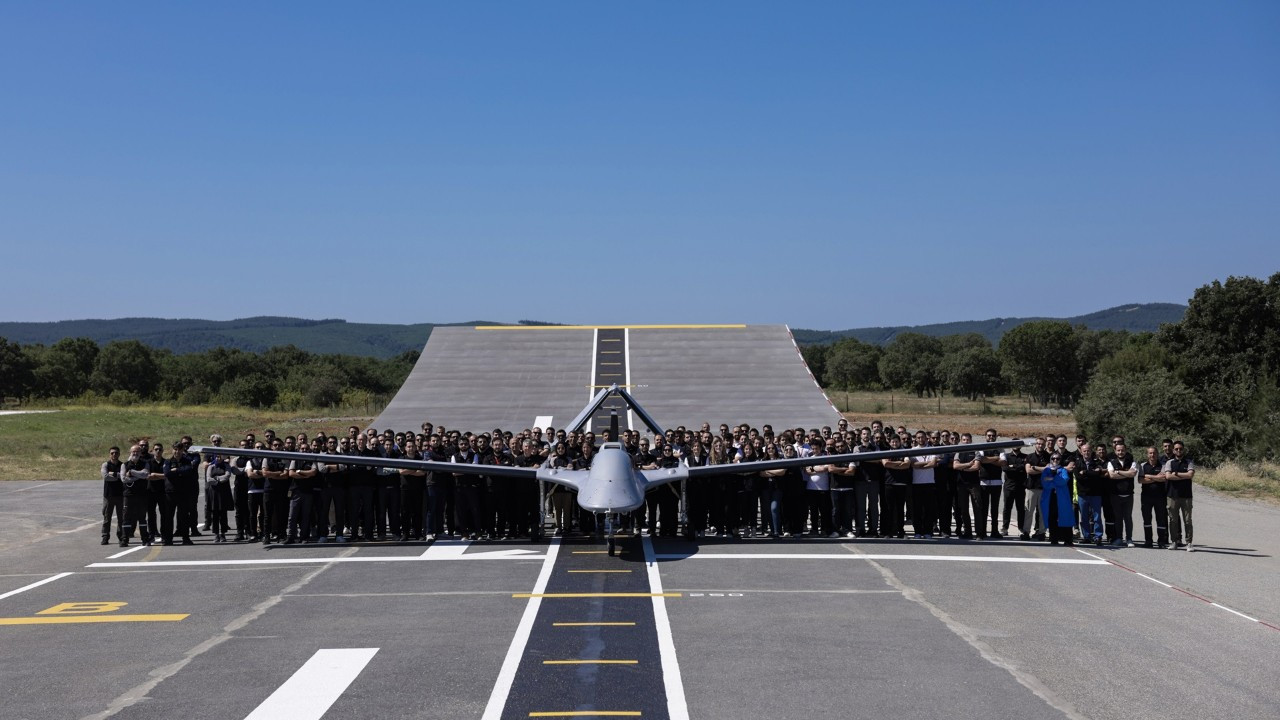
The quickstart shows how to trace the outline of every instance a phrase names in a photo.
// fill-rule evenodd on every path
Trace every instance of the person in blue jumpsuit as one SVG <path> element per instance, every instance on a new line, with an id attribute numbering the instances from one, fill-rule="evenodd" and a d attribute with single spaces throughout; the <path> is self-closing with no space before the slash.
<path id="1" fill-rule="evenodd" d="M 1073 530 L 1075 523 L 1075 516 L 1072 499 L 1071 476 L 1069 469 L 1061 465 L 1062 457 L 1060 453 L 1055 452 L 1050 455 L 1050 464 L 1042 471 L 1041 478 L 1043 490 L 1040 509 L 1049 531 L 1051 545 L 1057 545 L 1061 542 L 1067 546 L 1073 546 Z"/>

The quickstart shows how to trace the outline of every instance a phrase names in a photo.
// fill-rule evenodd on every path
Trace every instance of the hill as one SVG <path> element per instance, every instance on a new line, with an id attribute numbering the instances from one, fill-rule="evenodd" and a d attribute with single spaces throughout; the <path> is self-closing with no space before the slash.
<path id="1" fill-rule="evenodd" d="M 828 344 L 847 337 L 853 337 L 868 343 L 884 345 L 903 332 L 916 332 L 932 336 L 941 336 L 968 333 L 979 333 L 996 345 L 1005 332 L 1027 322 L 1043 320 L 1064 320 L 1073 325 L 1083 325 L 1092 330 L 1122 330 L 1132 332 L 1155 332 L 1161 324 L 1179 322 L 1186 311 L 1186 305 L 1167 303 L 1123 305 L 1084 315 L 1065 318 L 1032 317 L 1016 318 L 1003 318 L 914 326 L 876 327 L 829 331 L 794 329 L 793 334 L 797 342 L 803 345 Z"/>
<path id="2" fill-rule="evenodd" d="M 51 344 L 67 337 L 87 337 L 100 344 L 123 339 L 136 339 L 148 345 L 181 353 L 205 351 L 218 346 L 260 352 L 275 346 L 291 344 L 311 353 L 332 353 L 389 358 L 406 351 L 422 349 L 436 323 L 425 323 L 408 325 L 352 323 L 339 319 L 313 320 L 266 316 L 226 321 L 187 319 L 131 318 L 103 320 L 77 320 L 41 323 L 0 322 L 0 336 L 18 344 Z M 1025 322 L 1049 318 L 999 318 L 988 320 L 917 326 L 863 328 L 838 331 L 794 329 L 793 334 L 800 344 L 826 344 L 847 336 L 882 345 L 905 330 L 937 335 L 978 332 L 995 343 L 1005 331 Z M 1186 306 L 1174 304 L 1147 304 L 1122 306 L 1065 320 L 1095 329 L 1154 331 L 1164 322 L 1180 321 Z M 438 325 L 470 325 L 499 324 L 489 320 Z M 543 325 L 552 323 L 523 320 L 519 324 Z"/>

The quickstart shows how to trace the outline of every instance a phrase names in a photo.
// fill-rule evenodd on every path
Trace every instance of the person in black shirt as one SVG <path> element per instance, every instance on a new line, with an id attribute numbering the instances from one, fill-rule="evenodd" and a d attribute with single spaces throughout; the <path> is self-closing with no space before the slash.
<path id="1" fill-rule="evenodd" d="M 1043 492 L 1042 479 L 1043 471 L 1050 465 L 1050 453 L 1048 439 L 1037 437 L 1034 451 L 1025 460 L 1026 485 L 1025 514 L 1020 516 L 1020 540 L 1045 540 L 1045 520 L 1041 512 L 1041 496 Z"/>
<path id="2" fill-rule="evenodd" d="M 882 522 L 882 533 L 887 537 L 905 539 L 904 520 L 904 512 L 906 500 L 912 485 L 912 461 L 910 457 L 894 460 L 886 459 L 881 462 L 887 476 L 886 480 Z M 897 435 L 889 436 L 888 449 L 901 449 L 901 442 Z M 949 521 L 945 526 L 950 527 Z M 869 464 L 864 461 L 862 465 Z"/>
<path id="3" fill-rule="evenodd" d="M 1140 464 L 1136 475 L 1141 491 L 1141 509 L 1144 525 L 1145 548 L 1153 548 L 1152 519 L 1154 514 L 1157 533 L 1158 548 L 1163 549 L 1168 546 L 1167 513 L 1167 488 L 1166 479 L 1155 446 L 1146 448 L 1146 460 Z"/>
<path id="4" fill-rule="evenodd" d="M 981 518 L 981 496 L 979 472 L 979 461 L 974 451 L 961 451 L 956 453 L 951 465 L 957 473 L 957 487 L 956 491 L 957 503 L 957 533 L 960 538 L 969 540 L 973 539 L 973 520 L 970 516 L 971 507 L 974 518 Z M 964 445 L 972 442 L 971 433 L 962 433 L 960 444 Z M 985 529 L 979 526 L 977 536 L 981 539 L 986 539 Z"/>
<path id="5" fill-rule="evenodd" d="M 1081 524 L 1081 541 L 1094 543 L 1100 547 L 1103 543 L 1103 531 L 1101 515 L 1102 497 L 1106 480 L 1106 463 L 1104 457 L 1099 457 L 1086 440 L 1079 448 L 1079 455 L 1074 474 L 1079 502 L 1079 509 Z"/>
<path id="6" fill-rule="evenodd" d="M 124 488 L 121 477 L 121 468 L 120 451 L 118 447 L 111 447 L 109 453 L 109 458 L 101 465 L 101 474 L 104 484 L 102 514 L 103 520 L 101 538 L 101 545 L 108 545 L 111 534 L 112 514 L 116 519 L 116 536 L 122 547 L 127 545 L 127 537 L 124 533 Z"/>
<path id="7" fill-rule="evenodd" d="M 1021 448 L 1014 448 L 1005 452 L 1002 458 L 1004 462 L 1004 480 L 1002 493 L 1004 505 L 1002 519 L 1002 534 L 1008 535 L 1012 511 L 1016 508 L 1017 521 L 1016 525 L 1020 530 L 1025 524 L 1025 510 L 1026 490 L 1028 479 L 1026 466 L 1027 462 L 1027 456 L 1021 452 Z"/>
<path id="8" fill-rule="evenodd" d="M 1133 508 L 1134 480 L 1137 474 L 1137 467 L 1123 440 L 1117 440 L 1114 445 L 1114 454 L 1107 465 L 1107 475 L 1110 483 L 1112 510 L 1108 517 L 1112 524 L 1108 532 L 1115 546 L 1133 546 L 1133 521 L 1132 512 Z"/>
<path id="9" fill-rule="evenodd" d="M 174 443 L 170 458 L 164 462 L 164 475 L 169 507 L 161 521 L 163 545 L 172 545 L 175 532 L 181 533 L 183 546 L 194 544 L 190 538 L 192 530 L 197 524 L 197 506 L 199 494 L 198 468 L 181 443 Z"/>
<path id="10" fill-rule="evenodd" d="M 1183 539 L 1183 530 L 1185 526 L 1185 549 L 1189 552 L 1194 551 L 1192 521 L 1192 485 L 1195 472 L 1195 464 L 1187 455 L 1182 440 L 1173 442 L 1172 449 L 1173 456 L 1164 463 L 1163 470 L 1168 486 L 1168 510 L 1173 549 L 1178 549 Z"/>
<path id="11" fill-rule="evenodd" d="M 313 489 L 317 480 L 317 471 L 313 460 L 295 460 L 290 463 L 288 474 L 290 481 L 291 494 L 285 544 L 294 544 L 300 540 L 307 543 L 312 541 L 311 533 L 312 509 L 314 498 Z"/>
<path id="12" fill-rule="evenodd" d="M 140 536 L 143 545 L 148 546 L 152 543 L 151 529 L 148 527 L 147 512 L 150 506 L 149 493 L 150 470 L 146 461 L 142 459 L 140 446 L 134 444 L 130 449 L 130 457 L 121 465 L 120 475 L 124 491 L 124 515 L 126 524 L 120 546 L 127 546 L 136 526 L 141 523 Z"/>

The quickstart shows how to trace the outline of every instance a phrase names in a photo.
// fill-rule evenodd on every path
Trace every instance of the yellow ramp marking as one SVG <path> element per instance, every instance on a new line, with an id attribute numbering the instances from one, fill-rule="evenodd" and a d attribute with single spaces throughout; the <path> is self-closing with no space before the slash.
<path id="1" fill-rule="evenodd" d="M 597 664 L 626 664 L 631 665 L 638 664 L 638 660 L 614 660 L 544 660 L 543 665 L 574 665 Z"/>
<path id="2" fill-rule="evenodd" d="M 590 574 L 617 573 L 630 573 L 634 571 L 627 569 L 617 569 L 613 570 L 568 570 L 569 573 Z"/>
<path id="3" fill-rule="evenodd" d="M 74 602 L 72 603 L 62 603 L 38 612 L 37 615 L 78 615 L 98 613 L 113 612 L 124 607 L 128 602 Z"/>
<path id="4" fill-rule="evenodd" d="M 682 597 L 682 593 L 543 593 L 539 594 L 523 593 L 521 594 L 513 594 L 512 598 L 520 599 L 541 598 L 609 598 L 613 597 L 622 598 L 680 597 Z"/>
<path id="5" fill-rule="evenodd" d="M 636 622 L 557 622 L 552 625 L 558 627 L 576 627 L 599 626 L 635 626 Z"/>
<path id="6" fill-rule="evenodd" d="M 530 712 L 529 717 L 640 717 L 640 710 L 567 710 L 563 712 Z"/>
<path id="7" fill-rule="evenodd" d="M 0 626 L 21 625 L 67 624 L 104 623 L 135 622 L 178 622 L 190 616 L 187 614 L 150 614 L 146 615 L 63 615 L 5 618 L 0 618 Z"/>
<path id="8" fill-rule="evenodd" d="M 639 325 L 587 325 L 571 326 L 567 325 L 533 326 L 518 325 L 514 326 L 473 326 L 477 330 L 520 330 L 525 331 L 532 330 L 536 331 L 543 330 L 588 330 L 611 329 L 740 329 L 745 328 L 746 324 L 641 324 Z"/>

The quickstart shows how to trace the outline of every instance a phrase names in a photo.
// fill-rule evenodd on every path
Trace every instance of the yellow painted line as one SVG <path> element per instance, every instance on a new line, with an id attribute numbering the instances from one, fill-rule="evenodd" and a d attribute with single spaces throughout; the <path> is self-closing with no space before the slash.
<path id="1" fill-rule="evenodd" d="M 612 373 L 608 374 L 602 373 L 601 372 L 600 377 L 620 377 L 623 375 L 620 373 Z M 607 386 L 598 386 L 601 387 L 609 387 Z"/>
<path id="2" fill-rule="evenodd" d="M 638 664 L 638 660 L 544 660 L 543 665 L 575 665 L 598 664 L 620 664 L 633 665 Z"/>
<path id="3" fill-rule="evenodd" d="M 613 338 L 604 338 L 606 339 L 601 339 L 600 342 L 622 342 L 622 340 L 621 339 Z"/>
<path id="4" fill-rule="evenodd" d="M 585 325 L 573 326 L 565 325 L 531 326 L 522 325 L 510 326 L 473 326 L 477 330 L 588 330 L 611 329 L 739 329 L 746 328 L 745 324 L 643 324 L 639 325 Z"/>
<path id="5" fill-rule="evenodd" d="M 53 616 L 0 618 L 0 626 L 11 625 L 72 624 L 95 623 L 143 622 L 178 622 L 190 616 L 187 614 L 150 614 L 146 615 L 115 615 Z"/>
<path id="6" fill-rule="evenodd" d="M 634 571 L 627 569 L 608 569 L 606 570 L 569 570 L 566 572 L 573 573 L 587 574 L 590 573 L 596 574 L 605 573 L 630 573 Z"/>
<path id="7" fill-rule="evenodd" d="M 600 351 L 600 354 L 620 354 L 623 352 L 621 351 Z"/>
<path id="8" fill-rule="evenodd" d="M 640 717 L 640 710 L 567 710 L 563 712 L 530 712 L 529 717 Z"/>
<path id="9" fill-rule="evenodd" d="M 558 627 L 577 627 L 600 626 L 635 626 L 636 622 L 557 622 L 552 625 Z"/>
<path id="10" fill-rule="evenodd" d="M 520 599 L 541 598 L 641 598 L 664 597 L 682 597 L 682 593 L 545 593 L 539 594 L 523 593 L 521 594 L 513 594 L 512 598 Z"/>

